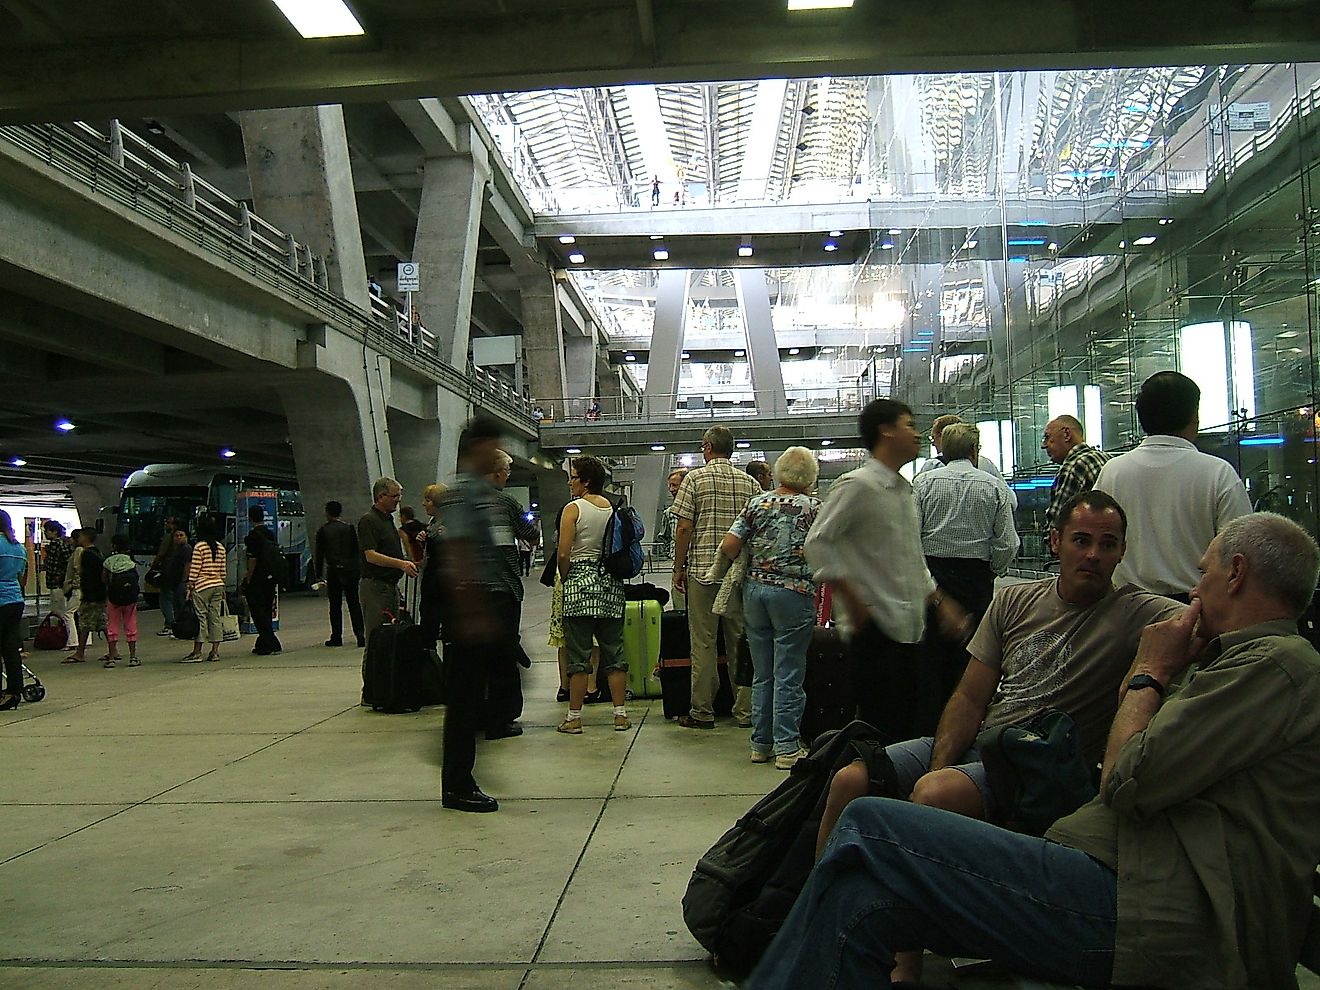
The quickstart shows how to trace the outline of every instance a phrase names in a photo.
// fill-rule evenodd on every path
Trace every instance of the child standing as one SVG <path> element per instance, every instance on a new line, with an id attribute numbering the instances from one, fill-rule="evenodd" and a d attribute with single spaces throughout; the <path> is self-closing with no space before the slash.
<path id="1" fill-rule="evenodd" d="M 105 668 L 114 668 L 119 660 L 118 641 L 121 633 L 127 641 L 129 653 L 128 663 L 130 667 L 141 666 L 137 654 L 137 605 L 140 589 L 136 562 L 130 553 L 130 543 L 126 535 L 115 535 L 111 541 L 113 554 L 105 559 L 103 576 L 107 594 L 107 635 L 109 654 L 104 663 Z"/>

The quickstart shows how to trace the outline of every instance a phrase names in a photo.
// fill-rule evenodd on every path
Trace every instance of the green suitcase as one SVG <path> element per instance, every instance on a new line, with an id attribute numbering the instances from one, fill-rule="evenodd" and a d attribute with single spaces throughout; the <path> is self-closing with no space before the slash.
<path id="1" fill-rule="evenodd" d="M 660 627 L 662 607 L 657 600 L 626 601 L 624 615 L 623 643 L 624 655 L 628 664 L 628 690 L 631 698 L 657 698 L 662 696 L 661 686 L 657 671 L 660 648 Z"/>

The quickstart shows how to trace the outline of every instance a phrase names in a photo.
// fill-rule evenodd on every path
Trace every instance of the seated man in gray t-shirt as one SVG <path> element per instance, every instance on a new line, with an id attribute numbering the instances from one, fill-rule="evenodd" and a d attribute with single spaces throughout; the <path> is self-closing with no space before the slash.
<path id="1" fill-rule="evenodd" d="M 895 769 L 899 794 L 913 801 L 981 819 L 993 816 L 994 802 L 975 741 L 981 729 L 1026 722 L 1047 708 L 1068 712 L 1076 724 L 1082 752 L 1088 763 L 1098 763 L 1119 701 L 1119 689 L 1136 653 L 1144 626 L 1182 612 L 1183 605 L 1129 585 L 1115 590 L 1111 578 L 1125 550 L 1126 517 L 1119 505 L 1103 492 L 1080 493 L 1062 507 L 1050 542 L 1061 563 L 1060 576 L 1000 589 L 968 646 L 970 658 L 961 681 L 942 713 L 936 736 L 896 743 L 884 749 Z M 867 763 L 858 759 L 835 775 L 817 838 L 818 857 L 846 804 L 872 790 Z M 905 967 L 915 964 L 901 952 L 894 980 L 915 978 Z"/>

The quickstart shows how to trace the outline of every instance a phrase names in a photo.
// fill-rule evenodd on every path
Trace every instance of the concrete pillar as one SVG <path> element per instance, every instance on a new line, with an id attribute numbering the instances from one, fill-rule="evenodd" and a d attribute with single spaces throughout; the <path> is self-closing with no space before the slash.
<path id="1" fill-rule="evenodd" d="M 342 106 L 324 106 L 243 112 L 239 116 L 255 210 L 263 218 L 309 246 L 313 253 L 325 257 L 329 289 L 349 300 L 365 312 L 370 312 L 366 269 Z"/>
<path id="2" fill-rule="evenodd" d="M 675 410 L 685 322 L 689 296 L 690 272 L 686 270 L 661 270 L 658 277 L 653 328 L 643 406 L 643 415 L 647 418 L 672 418 Z"/>
<path id="3" fill-rule="evenodd" d="M 426 159 L 420 207 L 412 260 L 420 264 L 422 290 L 412 297 L 425 327 L 437 336 L 441 357 L 457 369 L 466 370 L 468 358 L 472 299 L 484 188 L 491 174 L 486 148 L 478 137 L 468 141 L 473 153 L 467 156 Z"/>
<path id="4" fill-rule="evenodd" d="M 309 331 L 307 340 L 298 342 L 299 373 L 280 392 L 285 409 L 298 479 L 303 496 L 309 535 L 324 522 L 323 504 L 333 498 L 343 503 L 345 521 L 354 521 L 371 506 L 371 485 L 377 477 L 395 475 L 388 434 L 387 401 L 389 385 L 389 359 L 369 356 L 364 367 L 362 344 L 325 326 Z"/>
<path id="5" fill-rule="evenodd" d="M 763 415 L 784 415 L 788 411 L 782 372 L 773 325 L 768 286 L 763 269 L 740 268 L 734 270 L 736 294 L 743 317 L 757 413 Z"/>
<path id="6" fill-rule="evenodd" d="M 544 411 L 558 420 L 566 419 L 567 375 L 565 365 L 563 329 L 555 281 L 548 271 L 543 275 L 521 279 L 521 292 L 524 352 L 528 369 L 528 383 L 532 400 L 541 404 Z"/>
<path id="7" fill-rule="evenodd" d="M 596 344 L 594 336 L 584 337 L 566 337 L 564 341 L 564 351 L 566 382 L 566 395 L 571 404 L 569 414 L 575 418 L 584 414 L 596 393 L 595 371 L 596 367 Z"/>
<path id="8" fill-rule="evenodd" d="M 68 485 L 70 494 L 78 511 L 81 527 L 94 529 L 100 524 L 101 532 L 97 533 L 94 542 L 98 549 L 104 553 L 109 550 L 111 536 L 116 532 L 117 514 L 122 489 L 121 480 L 96 476 L 74 475 Z"/>
<path id="9" fill-rule="evenodd" d="M 611 368 L 608 374 L 602 373 L 597 376 L 596 383 L 597 391 L 600 397 L 603 416 L 613 418 L 622 418 L 632 411 L 624 409 L 624 394 L 620 374 L 617 368 Z"/>
<path id="10" fill-rule="evenodd" d="M 647 528 L 646 543 L 652 543 L 657 532 L 660 510 L 668 506 L 670 501 L 666 481 L 668 471 L 669 457 L 665 455 L 645 455 L 637 457 L 634 475 L 632 505 Z M 660 581 L 661 586 L 666 586 L 666 582 Z"/>
<path id="11" fill-rule="evenodd" d="M 548 556 L 557 545 L 557 535 L 556 524 L 559 512 L 571 499 L 567 486 L 567 472 L 560 468 L 551 469 L 539 466 L 535 467 L 536 489 L 533 500 L 537 502 L 542 528 L 542 544 Z"/>

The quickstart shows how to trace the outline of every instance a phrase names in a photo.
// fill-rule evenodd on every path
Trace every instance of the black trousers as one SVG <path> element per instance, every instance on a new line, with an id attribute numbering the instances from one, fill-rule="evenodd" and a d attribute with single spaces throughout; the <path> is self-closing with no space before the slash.
<path id="1" fill-rule="evenodd" d="M 936 610 L 928 611 L 926 633 L 924 642 L 928 667 L 925 683 L 926 693 L 917 703 L 922 707 L 922 719 L 931 727 L 932 734 L 945 705 L 963 676 L 969 658 L 965 642 L 948 640 L 943 634 L 936 621 Z M 925 558 L 929 571 L 939 586 L 965 609 L 977 625 L 989 607 L 994 591 L 994 575 L 988 561 L 976 559 L 929 557 Z"/>
<path id="2" fill-rule="evenodd" d="M 22 619 L 24 612 L 24 604 L 20 602 L 0 606 L 0 655 L 3 659 L 4 671 L 6 680 L 5 691 L 11 694 L 21 694 L 23 685 L 21 651 L 24 636 Z"/>
<path id="3" fill-rule="evenodd" d="M 276 594 L 275 582 L 268 576 L 254 576 L 245 587 L 244 595 L 247 601 L 253 624 L 257 630 L 257 638 L 253 652 L 264 654 L 282 650 L 282 646 L 273 629 L 274 606 Z"/>
<path id="4" fill-rule="evenodd" d="M 933 734 L 933 727 L 928 728 L 921 708 L 916 702 L 927 696 L 928 688 L 920 644 L 897 643 L 885 635 L 873 621 L 869 621 L 856 631 L 849 645 L 853 689 L 857 698 L 857 718 L 869 723 L 879 731 L 887 744 Z"/>
<path id="5" fill-rule="evenodd" d="M 521 681 L 521 668 L 518 662 L 521 651 L 519 634 L 522 603 L 515 596 L 505 593 L 494 593 L 489 596 L 501 630 L 508 632 L 510 639 L 504 648 L 492 651 L 488 658 L 485 706 L 483 710 L 483 723 L 488 729 L 503 726 L 520 718 L 523 710 L 523 697 Z"/>
<path id="6" fill-rule="evenodd" d="M 346 597 L 352 628 L 356 639 L 359 643 L 364 642 L 364 632 L 363 617 L 358 592 L 358 584 L 360 575 L 356 572 L 342 572 L 332 563 L 327 569 L 326 577 L 329 606 L 329 616 L 332 641 L 342 641 L 343 637 L 342 602 Z"/>
<path id="7" fill-rule="evenodd" d="M 469 644 L 447 641 L 444 646 L 444 669 L 446 710 L 443 732 L 442 793 L 465 794 L 477 788 L 473 773 L 476 751 L 476 734 L 482 718 L 484 693 L 486 688 L 486 660 L 491 650 L 490 644 Z"/>
<path id="8" fill-rule="evenodd" d="M 530 576 L 532 560 L 532 550 L 519 550 L 518 552 L 520 567 L 520 573 L 524 576 Z"/>
<path id="9" fill-rule="evenodd" d="M 417 622 L 420 628 L 425 632 L 429 644 L 437 644 L 440 639 L 444 602 L 442 596 L 442 582 L 436 568 L 427 567 L 421 575 Z"/>

